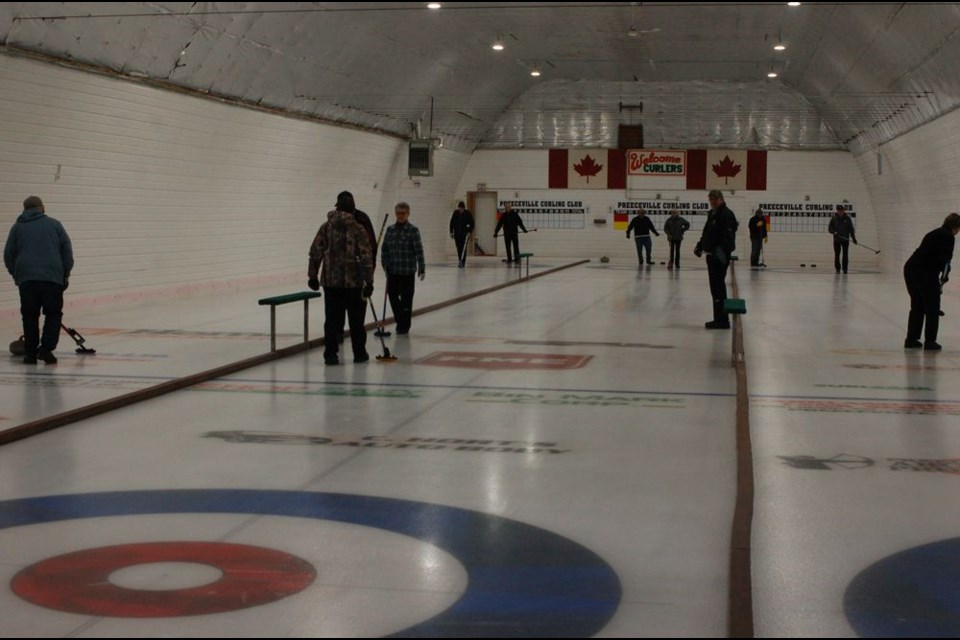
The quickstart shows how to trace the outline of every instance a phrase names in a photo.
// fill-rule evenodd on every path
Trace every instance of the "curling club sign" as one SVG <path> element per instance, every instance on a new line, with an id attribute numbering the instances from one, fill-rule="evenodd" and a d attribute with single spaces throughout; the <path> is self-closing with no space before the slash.
<path id="1" fill-rule="evenodd" d="M 681 177 L 686 175 L 686 151 L 659 150 L 628 150 L 627 175 L 632 176 L 663 177 Z"/>

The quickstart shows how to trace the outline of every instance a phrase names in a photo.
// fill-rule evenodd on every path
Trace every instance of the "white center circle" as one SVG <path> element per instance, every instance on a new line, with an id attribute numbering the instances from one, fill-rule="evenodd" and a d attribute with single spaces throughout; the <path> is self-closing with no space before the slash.
<path id="1" fill-rule="evenodd" d="M 134 590 L 165 591 L 187 589 L 204 586 L 219 581 L 223 576 L 222 571 L 210 565 L 188 562 L 155 562 L 136 565 L 120 569 L 110 574 L 107 581 L 116 586 Z"/>

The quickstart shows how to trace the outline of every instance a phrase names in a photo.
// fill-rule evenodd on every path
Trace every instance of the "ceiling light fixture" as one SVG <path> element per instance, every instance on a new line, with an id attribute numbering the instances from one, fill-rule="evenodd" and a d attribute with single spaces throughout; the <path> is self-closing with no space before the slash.
<path id="1" fill-rule="evenodd" d="M 779 43 L 773 46 L 774 50 L 779 51 L 783 51 L 786 49 L 786 45 L 782 43 Z"/>
<path id="2" fill-rule="evenodd" d="M 778 77 L 778 73 L 772 71 L 767 74 L 768 79 L 769 78 L 774 78 Z"/>
<path id="3" fill-rule="evenodd" d="M 630 37 L 638 37 L 639 35 L 639 31 L 637 30 L 635 25 L 631 25 L 629 30 L 626 34 Z"/>
<path id="4" fill-rule="evenodd" d="M 788 2 L 787 5 L 791 7 L 797 7 L 801 6 L 802 3 L 800 2 Z"/>
<path id="5" fill-rule="evenodd" d="M 442 7 L 441 3 L 437 2 L 432 2 L 427 4 L 427 8 L 432 10 L 436 10 L 441 8 Z"/>
<path id="6" fill-rule="evenodd" d="M 496 51 L 501 51 L 505 48 L 501 37 L 499 35 L 492 46 L 492 49 Z"/>
<path id="7" fill-rule="evenodd" d="M 539 77 L 541 76 L 541 72 L 539 66 L 535 66 L 530 72 L 530 75 L 534 77 Z"/>

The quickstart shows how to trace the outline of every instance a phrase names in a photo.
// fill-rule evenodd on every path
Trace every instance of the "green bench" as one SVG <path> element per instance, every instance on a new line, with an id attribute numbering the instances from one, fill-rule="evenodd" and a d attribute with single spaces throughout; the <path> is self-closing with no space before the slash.
<path id="1" fill-rule="evenodd" d="M 520 259 L 525 259 L 526 267 L 526 277 L 529 277 L 529 259 L 535 255 L 532 253 L 519 253 L 517 257 L 517 267 L 520 268 Z"/>
<path id="2" fill-rule="evenodd" d="M 266 305 L 270 305 L 271 345 L 271 352 L 276 351 L 276 307 L 280 305 L 301 301 L 304 303 L 304 343 L 309 342 L 308 331 L 309 333 L 309 310 L 308 305 L 310 299 L 318 298 L 322 296 L 321 292 L 307 291 L 259 299 L 258 304 L 262 306 Z"/>
<path id="3" fill-rule="evenodd" d="M 745 299 L 733 298 L 728 298 L 724 300 L 724 312 L 730 314 L 736 314 L 741 315 L 746 313 Z"/>

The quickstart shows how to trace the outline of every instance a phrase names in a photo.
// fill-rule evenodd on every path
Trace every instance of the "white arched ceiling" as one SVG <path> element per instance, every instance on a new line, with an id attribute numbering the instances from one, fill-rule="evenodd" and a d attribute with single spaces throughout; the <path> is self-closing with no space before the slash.
<path id="1" fill-rule="evenodd" d="M 0 3 L 0 39 L 9 53 L 34 52 L 147 82 L 159 82 L 241 102 L 366 128 L 404 137 L 427 136 L 431 134 L 453 149 L 615 145 L 617 124 L 644 124 L 646 139 L 656 145 L 839 149 L 863 152 L 954 109 L 960 99 L 959 8 L 954 4 L 808 4 L 789 9 L 785 3 L 448 3 L 437 12 L 422 3 L 47 3 Z M 507 49 L 496 54 L 489 45 L 500 35 Z M 543 70 L 539 80 L 528 75 L 534 65 Z M 783 53 L 772 50 L 778 40 L 788 45 Z"/>

